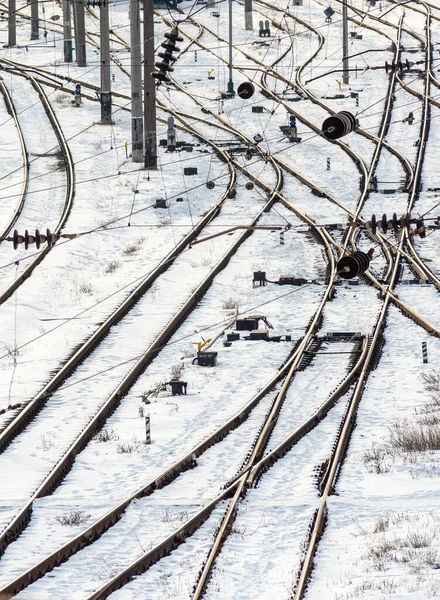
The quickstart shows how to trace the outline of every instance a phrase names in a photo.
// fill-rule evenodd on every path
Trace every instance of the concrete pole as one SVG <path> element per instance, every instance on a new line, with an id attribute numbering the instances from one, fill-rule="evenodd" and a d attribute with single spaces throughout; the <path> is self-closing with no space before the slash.
<path id="1" fill-rule="evenodd" d="M 86 52 L 85 29 L 84 0 L 73 0 L 75 11 L 76 18 L 75 19 L 75 37 L 76 57 L 77 65 L 80 67 L 86 67 Z"/>
<path id="2" fill-rule="evenodd" d="M 63 0 L 63 24 L 64 46 L 64 62 L 72 62 L 72 40 L 71 21 L 70 0 Z"/>
<path id="3" fill-rule="evenodd" d="M 111 89 L 110 54 L 109 29 L 109 13 L 108 0 L 100 3 L 100 31 L 101 83 L 100 101 L 101 103 L 101 124 L 112 124 Z"/>
<path id="4" fill-rule="evenodd" d="M 252 4 L 252 0 L 245 0 L 244 6 L 245 8 L 245 30 L 253 30 L 253 25 Z"/>
<path id="5" fill-rule="evenodd" d="M 144 159 L 143 154 L 143 129 L 142 84 L 141 52 L 140 29 L 140 4 L 139 0 L 130 0 L 130 28 L 131 60 L 131 88 L 132 102 L 131 106 L 132 118 L 132 161 L 136 163 L 142 163 Z"/>
<path id="6" fill-rule="evenodd" d="M 144 165 L 146 169 L 157 169 L 157 145 L 156 122 L 156 96 L 155 79 L 150 75 L 154 70 L 154 15 L 153 0 L 144 0 L 144 128 L 145 142 L 144 146 L 145 152 L 145 158 Z"/>
<path id="7" fill-rule="evenodd" d="M 342 6 L 343 28 L 343 83 L 348 85 L 349 81 L 349 76 L 348 45 L 348 28 L 347 5 L 347 0 L 343 0 Z"/>
<path id="8" fill-rule="evenodd" d="M 8 7 L 8 47 L 16 46 L 16 0 L 9 0 Z"/>
<path id="9" fill-rule="evenodd" d="M 232 16 L 232 0 L 229 0 L 229 65 L 228 63 L 229 71 L 229 79 L 227 89 L 228 92 L 234 94 L 234 89 L 232 69 L 232 31 L 233 27 Z"/>
<path id="10" fill-rule="evenodd" d="M 31 40 L 39 39 L 39 23 L 38 8 L 39 10 L 38 0 L 31 0 Z"/>

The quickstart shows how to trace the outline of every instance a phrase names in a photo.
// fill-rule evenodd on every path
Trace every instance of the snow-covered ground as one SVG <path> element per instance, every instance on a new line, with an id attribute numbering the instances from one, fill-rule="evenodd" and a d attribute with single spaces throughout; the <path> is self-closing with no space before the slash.
<path id="1" fill-rule="evenodd" d="M 43 558 L 141 486 L 147 484 L 242 409 L 277 372 L 305 330 L 324 293 L 327 260 L 324 252 L 293 213 L 278 203 L 260 219 L 260 225 L 288 226 L 281 245 L 279 230 L 254 231 L 219 274 L 202 300 L 133 386 L 105 426 L 106 435 L 97 436 L 77 457 L 71 471 L 53 494 L 35 501 L 31 521 L 24 534 L 8 547 L 0 562 L 0 587 Z M 347 223 L 347 211 L 355 211 L 361 196 L 362 168 L 340 147 L 316 135 L 309 124 L 319 128 L 331 109 L 357 113 L 361 127 L 375 136 L 379 131 L 389 79 L 384 70 L 363 69 L 391 61 L 390 38 L 396 40 L 398 19 L 404 13 L 401 60 L 422 61 L 425 55 L 413 34 L 423 37 L 426 15 L 398 7 L 354 1 L 353 7 L 377 17 L 386 11 L 387 26 L 351 10 L 349 52 L 352 72 L 349 85 L 341 83 L 341 20 L 338 3 L 331 23 L 324 22 L 327 3 L 305 0 L 300 7 L 277 2 L 278 9 L 254 3 L 254 31 L 245 31 L 242 4 L 233 3 L 234 84 L 253 79 L 256 91 L 253 99 L 220 99 L 228 83 L 228 6 L 220 2 L 213 7 L 195 5 L 194 18 L 180 25 L 186 36 L 173 76 L 181 88 L 159 86 L 158 139 L 166 138 L 167 106 L 185 116 L 185 122 L 213 142 L 232 142 L 226 124 L 238 131 L 233 140 L 253 146 L 253 135 L 262 134 L 260 147 L 335 198 L 342 207 L 314 194 L 292 174 L 284 173 L 282 194 L 295 208 L 321 225 Z M 159 147 L 158 170 L 146 172 L 130 160 L 131 119 L 129 111 L 113 107 L 113 126 L 100 126 L 100 103 L 85 99 L 79 109 L 72 106 L 70 94 L 45 87 L 73 155 L 76 181 L 74 202 L 64 232 L 88 234 L 57 244 L 28 280 L 0 308 L 0 403 L 2 428 L 15 413 L 7 407 L 30 400 L 79 343 L 85 340 L 221 197 L 231 176 L 226 164 L 193 134 L 178 131 L 177 138 L 195 144 L 193 151 L 171 154 Z M 386 344 L 378 367 L 369 377 L 345 463 L 328 504 L 328 525 L 320 542 L 306 600 L 348 600 L 352 598 L 415 600 L 438 597 L 439 475 L 438 446 L 409 451 L 395 441 L 409 431 L 438 431 L 437 409 L 419 376 L 439 365 L 440 344 L 391 305 L 384 334 Z M 35 421 L 0 456 L 0 524 L 5 527 L 132 366 L 164 326 L 239 236 L 239 231 L 187 249 L 49 401 Z M 328 457 L 351 392 L 347 393 L 320 423 L 264 475 L 240 505 L 234 527 L 217 560 L 205 596 L 211 600 L 291 599 L 312 516 L 319 502 L 315 471 Z M 142 553 L 168 535 L 214 497 L 243 464 L 274 397 L 275 391 L 263 398 L 239 427 L 199 457 L 195 467 L 149 497 L 131 503 L 121 521 L 94 543 L 24 591 L 16 598 L 85 598 Z M 16 226 L 19 231 L 54 228 L 62 211 L 66 181 L 53 153 L 58 144 L 37 95 L 26 80 L 11 72 L 3 78 L 16 106 L 31 164 L 28 196 Z M 170 555 L 114 595 L 117 600 L 148 598 L 189 598 L 226 507 L 221 503 L 197 533 Z M 269 442 L 269 451 L 310 416 L 346 375 L 351 342 L 326 342 L 307 370 L 297 373 Z M 43 3 L 48 39 L 30 42 L 29 7 L 18 7 L 18 48 L 1 48 L 0 57 L 45 69 L 55 79 L 62 76 L 99 86 L 99 51 L 88 42 L 86 68 L 63 64 L 63 40 L 59 5 Z M 341 283 L 324 309 L 321 333 L 343 331 L 371 333 L 382 301 L 373 287 Z M 1 224 L 8 221 L 18 201 L 23 175 L 21 149 L 13 123 L 2 103 L 0 107 L 0 178 Z M 386 142 L 415 166 L 422 102 L 397 84 Z M 406 171 L 391 150 L 383 149 L 375 171 L 379 190 L 367 196 L 362 216 L 404 214 L 408 192 L 380 193 L 380 189 L 402 187 Z M 248 225 L 267 203 L 267 193 L 243 187 L 250 180 L 237 168 L 237 196 L 226 200 L 218 217 L 199 236 L 204 237 L 236 225 Z M 439 109 L 433 106 L 421 186 L 413 211 L 438 216 Z M 291 335 L 291 342 L 272 343 L 239 339 L 226 348 L 222 331 L 237 309 L 241 315 L 263 314 L 274 327 L 272 335 Z M 398 297 L 439 330 L 438 292 L 433 285 L 398 285 Z M 112 87 L 126 98 L 114 98 L 117 105 L 130 107 L 129 50 L 115 38 L 110 50 L 127 71 L 112 66 Z M 27 266 L 31 252 L 4 242 L 0 247 L 1 290 Z M 272 162 L 234 152 L 233 159 L 272 188 L 277 182 Z M 431 229 L 426 239 L 413 238 L 416 251 L 439 277 L 438 232 Z M 111 29 L 129 43 L 128 1 L 110 4 Z M 309 281 L 303 287 L 252 287 L 253 271 L 262 270 L 271 282 L 289 274 Z M 211 348 L 219 353 L 216 368 L 193 366 L 196 343 L 219 336 Z M 344 140 L 369 170 L 376 145 L 354 132 Z M 188 383 L 188 395 L 173 397 L 168 389 L 142 402 L 157 385 L 168 381 L 177 373 Z M 286 104 L 260 94 L 259 61 L 274 67 L 267 84 Z M 279 129 L 288 123 L 289 107 L 297 119 L 299 144 L 290 144 Z M 324 107 L 298 96 L 276 74 L 304 86 Z M 169 11 L 161 10 L 155 15 L 155 43 L 162 43 Z M 423 80 L 411 72 L 400 76 L 413 91 L 423 92 Z M 85 518 L 76 527 L 63 526 L 63 516 L 79 510 Z M 270 39 L 258 36 L 258 20 L 274 19 Z M 377 250 L 371 270 L 380 280 L 386 262 Z M 151 416 L 152 444 L 144 445 L 145 413 Z M 88 13 L 85 24 L 90 33 L 99 33 L 99 21 Z M 422 364 L 421 342 L 428 342 L 429 365 Z M 433 43 L 439 43 L 440 22 L 432 20 Z M 6 21 L 2 22 L 0 47 L 7 43 Z M 153 208 L 159 197 L 169 200 L 167 209 Z M 184 176 L 186 166 L 198 167 L 197 176 Z M 361 236 L 359 247 L 366 250 L 374 244 Z M 438 99 L 440 90 L 431 83 L 431 96 Z M 188 12 L 193 5 L 188 0 L 179 6 Z M 402 122 L 412 110 L 415 123 Z M 198 34 L 201 47 L 189 41 Z M 296 82 L 297 69 L 307 63 Z"/>

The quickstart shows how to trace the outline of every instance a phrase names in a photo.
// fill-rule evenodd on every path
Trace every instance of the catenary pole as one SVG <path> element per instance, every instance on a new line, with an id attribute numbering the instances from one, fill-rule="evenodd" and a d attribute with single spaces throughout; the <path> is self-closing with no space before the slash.
<path id="1" fill-rule="evenodd" d="M 64 62 L 72 62 L 72 38 L 71 19 L 70 0 L 63 0 L 63 25 L 64 47 Z"/>
<path id="2" fill-rule="evenodd" d="M 252 0 L 245 0 L 244 4 L 245 12 L 245 29 L 248 30 L 253 30 L 253 18 L 252 11 L 253 9 L 252 4 Z"/>
<path id="3" fill-rule="evenodd" d="M 38 0 L 31 0 L 31 40 L 39 39 L 39 17 L 38 13 L 39 11 L 39 7 Z"/>
<path id="4" fill-rule="evenodd" d="M 75 21 L 75 39 L 76 57 L 77 65 L 80 67 L 86 67 L 86 51 L 85 28 L 84 0 L 74 0 L 73 4 L 74 4 L 76 16 Z"/>
<path id="5" fill-rule="evenodd" d="M 142 163 L 144 159 L 143 154 L 143 124 L 142 101 L 142 79 L 141 56 L 140 16 L 140 4 L 139 0 L 130 0 L 130 38 L 131 48 L 130 52 L 131 60 L 131 90 L 132 100 L 131 104 L 132 122 L 132 161 L 136 163 Z"/>
<path id="6" fill-rule="evenodd" d="M 16 0 L 9 0 L 8 7 L 8 47 L 12 47 L 16 45 Z"/>
<path id="7" fill-rule="evenodd" d="M 101 63 L 100 67 L 101 83 L 100 101 L 101 105 L 101 124 L 112 124 L 111 89 L 110 54 L 109 29 L 109 13 L 108 0 L 101 0 L 100 7 L 100 53 Z"/>
<path id="8" fill-rule="evenodd" d="M 343 0 L 342 5 L 343 29 L 343 83 L 348 85 L 349 81 L 349 76 L 348 45 L 348 28 L 347 5 L 347 0 Z"/>
<path id="9" fill-rule="evenodd" d="M 144 165 L 146 169 L 157 169 L 157 147 L 156 124 L 156 96 L 155 79 L 150 75 L 154 70 L 154 15 L 153 0 L 144 0 L 144 103 L 144 136 L 145 141 L 144 148 L 145 152 L 144 161 Z"/>
<path id="10" fill-rule="evenodd" d="M 232 59 L 232 31 L 233 27 L 232 16 L 232 0 L 229 0 L 229 66 L 228 64 L 229 70 L 229 79 L 227 89 L 228 92 L 233 94 L 234 92 L 233 76 Z"/>

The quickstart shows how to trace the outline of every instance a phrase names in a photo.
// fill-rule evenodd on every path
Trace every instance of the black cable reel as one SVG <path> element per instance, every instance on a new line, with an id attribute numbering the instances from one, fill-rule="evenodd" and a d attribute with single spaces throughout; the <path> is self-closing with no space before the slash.
<path id="1" fill-rule="evenodd" d="M 174 68 L 170 65 L 177 60 L 177 57 L 173 56 L 173 52 L 180 52 L 180 48 L 176 46 L 176 42 L 183 42 L 183 38 L 179 34 L 178 28 L 176 25 L 171 31 L 164 34 L 165 40 L 160 46 L 165 49 L 165 52 L 159 52 L 158 56 L 164 60 L 155 62 L 155 67 L 159 70 L 151 73 L 152 77 L 158 80 L 159 83 L 165 82 L 172 83 L 168 76 L 168 73 L 174 71 Z"/>
<path id="2" fill-rule="evenodd" d="M 337 274 L 343 279 L 349 280 L 364 273 L 369 267 L 373 254 L 374 250 L 370 249 L 367 253 L 360 251 L 356 251 L 341 258 L 337 263 Z"/>
<path id="3" fill-rule="evenodd" d="M 322 125 L 322 133 L 327 139 L 334 140 L 341 138 L 355 130 L 358 125 L 358 121 L 354 115 L 347 111 L 341 111 L 327 118 Z"/>
<path id="4" fill-rule="evenodd" d="M 252 97 L 254 95 L 255 89 L 253 83 L 249 82 L 243 82 L 238 86 L 237 90 L 237 94 L 240 98 L 244 99 L 248 99 Z"/>

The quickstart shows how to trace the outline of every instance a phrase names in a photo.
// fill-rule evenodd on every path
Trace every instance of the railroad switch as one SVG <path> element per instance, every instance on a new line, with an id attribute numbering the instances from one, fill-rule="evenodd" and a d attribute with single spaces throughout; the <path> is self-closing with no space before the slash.
<path id="1" fill-rule="evenodd" d="M 235 329 L 238 331 L 250 331 L 257 330 L 259 325 L 260 320 L 264 322 L 269 329 L 273 329 L 273 326 L 269 322 L 265 316 L 257 315 L 252 315 L 242 319 L 236 319 Z"/>
<path id="2" fill-rule="evenodd" d="M 235 332 L 232 332 L 227 334 L 227 342 L 229 342 L 238 341 L 240 338 L 240 334 Z"/>
<path id="3" fill-rule="evenodd" d="M 262 271 L 255 271 L 253 274 L 253 288 L 257 287 L 266 286 L 267 284 L 266 276 L 266 272 Z"/>
<path id="4" fill-rule="evenodd" d="M 171 392 L 172 396 L 181 395 L 186 395 L 187 393 L 187 387 L 188 383 L 187 382 L 179 381 L 171 381 L 166 384 L 167 386 L 168 384 L 171 388 Z"/>
<path id="5" fill-rule="evenodd" d="M 196 358 L 192 361 L 194 365 L 195 360 L 199 366 L 204 366 L 211 367 L 217 365 L 217 357 L 218 353 L 211 351 L 199 351 Z"/>
<path id="6" fill-rule="evenodd" d="M 303 278 L 297 278 L 293 276 L 281 276 L 278 282 L 274 282 L 280 285 L 289 285 L 300 286 L 305 284 L 309 281 Z"/>
<path id="7" fill-rule="evenodd" d="M 249 336 L 246 336 L 245 339 L 256 340 L 268 340 L 268 331 L 269 330 L 265 329 L 260 330 L 256 329 L 256 330 L 251 331 Z"/>

